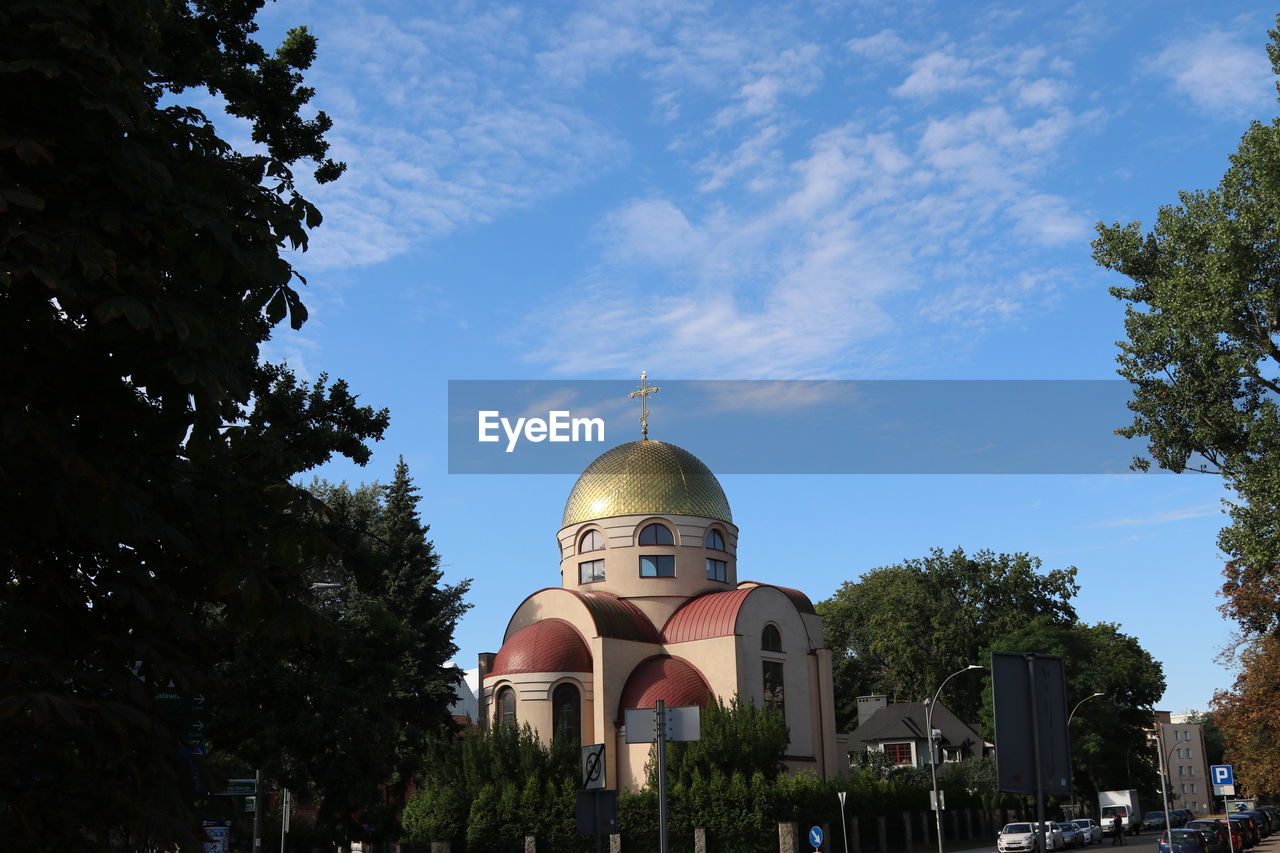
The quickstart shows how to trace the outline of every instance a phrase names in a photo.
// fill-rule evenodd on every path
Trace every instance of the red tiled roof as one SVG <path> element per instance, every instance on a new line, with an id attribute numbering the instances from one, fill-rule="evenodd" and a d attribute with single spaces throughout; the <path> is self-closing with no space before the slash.
<path id="1" fill-rule="evenodd" d="M 663 655 L 648 658 L 635 667 L 628 679 L 619 700 L 618 721 L 624 721 L 626 708 L 652 708 L 660 698 L 668 707 L 694 705 L 706 707 L 711 690 L 705 680 L 693 665 L 681 658 Z"/>
<path id="2" fill-rule="evenodd" d="M 737 616 L 742 603 L 755 587 L 748 587 L 704 594 L 689 600 L 671 615 L 663 629 L 663 637 L 668 644 L 736 634 Z"/>
<path id="3" fill-rule="evenodd" d="M 803 592 L 797 589 L 771 584 L 765 584 L 752 581 L 744 581 L 739 584 L 739 589 L 747 587 L 771 587 L 778 590 L 788 597 L 799 612 L 803 614 L 817 614 L 814 606 L 808 596 Z"/>
<path id="4" fill-rule="evenodd" d="M 637 606 L 610 593 L 590 591 L 569 590 L 584 603 L 592 617 L 600 636 L 649 643 L 661 643 L 662 640 L 656 628 L 650 620 Z"/>
<path id="5" fill-rule="evenodd" d="M 551 618 L 526 626 L 508 639 L 497 654 L 492 669 L 486 678 L 503 674 L 557 672 L 591 672 L 592 658 L 587 645 L 574 627 L 563 619 Z"/>

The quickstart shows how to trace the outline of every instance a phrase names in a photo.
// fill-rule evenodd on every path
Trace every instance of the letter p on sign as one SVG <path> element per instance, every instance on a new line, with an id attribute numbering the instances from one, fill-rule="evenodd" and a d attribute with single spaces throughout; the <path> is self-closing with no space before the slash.
<path id="1" fill-rule="evenodd" d="M 1213 785 L 1233 785 L 1233 769 L 1231 765 L 1215 765 L 1210 767 L 1210 774 Z"/>

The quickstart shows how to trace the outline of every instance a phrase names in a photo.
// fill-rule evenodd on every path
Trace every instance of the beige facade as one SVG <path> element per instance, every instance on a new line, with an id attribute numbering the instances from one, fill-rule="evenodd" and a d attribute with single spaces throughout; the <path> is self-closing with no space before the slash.
<path id="1" fill-rule="evenodd" d="M 642 787 L 649 745 L 625 743 L 624 712 L 628 707 L 651 707 L 657 698 L 671 705 L 705 704 L 712 694 L 727 702 L 735 695 L 759 705 L 781 706 L 791 734 L 786 766 L 828 777 L 843 769 L 835 728 L 830 651 L 824 646 L 822 624 L 809 599 L 799 590 L 737 578 L 739 533 L 718 480 L 698 459 L 674 445 L 647 440 L 619 446 L 605 453 L 584 472 L 570 494 L 559 533 L 560 585 L 533 592 L 511 616 L 498 654 L 481 656 L 479 703 L 482 724 L 497 718 L 530 723 L 547 741 L 557 729 L 577 734 L 583 744 L 604 743 L 608 787 Z"/>

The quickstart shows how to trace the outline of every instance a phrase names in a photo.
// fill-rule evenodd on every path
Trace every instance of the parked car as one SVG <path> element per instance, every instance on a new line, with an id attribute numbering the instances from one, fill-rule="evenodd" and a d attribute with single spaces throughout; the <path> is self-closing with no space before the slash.
<path id="1" fill-rule="evenodd" d="M 1005 825 L 997 837 L 997 853 L 1023 853 L 1023 851 L 1038 851 L 1038 838 L 1036 834 L 1034 825 L 1030 823 L 1011 823 Z"/>
<path id="2" fill-rule="evenodd" d="M 1071 820 L 1072 823 L 1079 827 L 1087 845 L 1101 842 L 1103 835 L 1102 829 L 1094 820 L 1086 818 Z"/>
<path id="3" fill-rule="evenodd" d="M 1238 825 L 1244 838 L 1245 848 L 1250 848 L 1260 843 L 1261 837 L 1257 830 L 1256 821 L 1251 817 L 1245 814 L 1238 812 L 1230 814 L 1229 818 L 1220 820 L 1228 820 L 1234 825 Z"/>
<path id="4" fill-rule="evenodd" d="M 1184 828 L 1200 832 L 1205 843 L 1206 853 L 1230 853 L 1231 847 L 1228 841 L 1227 828 L 1212 820 L 1190 820 Z"/>
<path id="5" fill-rule="evenodd" d="M 1158 853 L 1206 853 L 1203 838 L 1197 830 L 1181 829 L 1173 829 L 1162 832 L 1159 838 Z"/>
<path id="6" fill-rule="evenodd" d="M 1143 818 L 1141 824 L 1142 829 L 1154 829 L 1161 830 L 1165 829 L 1165 815 L 1163 811 L 1152 811 L 1146 813 Z"/>
<path id="7" fill-rule="evenodd" d="M 1243 826 L 1225 819 L 1216 819 L 1209 822 L 1216 823 L 1224 828 L 1230 835 L 1229 844 L 1232 851 L 1241 851 L 1246 849 L 1249 845 L 1247 844 Z"/>
<path id="8" fill-rule="evenodd" d="M 1064 847 L 1069 848 L 1083 847 L 1086 842 L 1084 836 L 1079 827 L 1072 822 L 1063 822 L 1055 825 L 1057 825 L 1062 836 Z"/>
<path id="9" fill-rule="evenodd" d="M 1252 818 L 1256 821 L 1259 833 L 1262 838 L 1269 837 L 1272 833 L 1273 828 L 1269 817 L 1264 813 L 1257 810 L 1246 810 L 1241 813 Z"/>

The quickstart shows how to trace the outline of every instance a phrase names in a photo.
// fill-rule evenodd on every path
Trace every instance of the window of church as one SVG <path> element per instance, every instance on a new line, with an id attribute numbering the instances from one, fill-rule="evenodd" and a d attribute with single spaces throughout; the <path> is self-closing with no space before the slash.
<path id="1" fill-rule="evenodd" d="M 605 580 L 605 561 L 601 559 L 579 563 L 580 584 L 592 583 Z"/>
<path id="2" fill-rule="evenodd" d="M 670 529 L 664 525 L 655 523 L 646 526 L 640 533 L 639 540 L 639 545 L 674 545 L 674 538 Z"/>
<path id="3" fill-rule="evenodd" d="M 727 581 L 727 565 L 726 561 L 713 559 L 707 559 L 706 563 L 707 571 L 707 579 L 723 582 Z"/>
<path id="4" fill-rule="evenodd" d="M 588 531 L 581 537 L 579 547 L 579 553 L 584 553 L 602 550 L 605 548 L 604 540 L 602 534 L 599 530 L 592 529 Z"/>
<path id="5" fill-rule="evenodd" d="M 556 687 L 552 694 L 553 727 L 554 737 L 566 739 L 575 746 L 581 746 L 581 704 L 579 691 L 573 684 L 565 683 Z"/>
<path id="6" fill-rule="evenodd" d="M 640 577 L 675 577 L 675 560 L 673 555 L 641 555 L 640 560 Z"/>
<path id="7" fill-rule="evenodd" d="M 781 652 L 783 649 L 781 637 L 779 629 L 774 624 L 767 624 L 762 631 L 761 644 L 761 648 L 764 650 Z"/>
<path id="8" fill-rule="evenodd" d="M 515 701 L 514 690 L 510 687 L 503 687 L 498 691 L 495 716 L 498 723 L 502 725 L 509 725 L 513 726 L 516 724 Z"/>
<path id="9" fill-rule="evenodd" d="M 775 661 L 763 661 L 764 703 L 766 708 L 784 711 L 783 680 L 783 663 Z"/>
<path id="10" fill-rule="evenodd" d="M 898 765 L 908 765 L 912 763 L 911 746 L 909 743 L 888 743 L 883 745 L 883 751 L 887 759 L 892 763 Z"/>
<path id="11" fill-rule="evenodd" d="M 708 549 L 722 551 L 726 550 L 724 539 L 719 530 L 710 529 L 705 538 L 705 547 Z"/>

